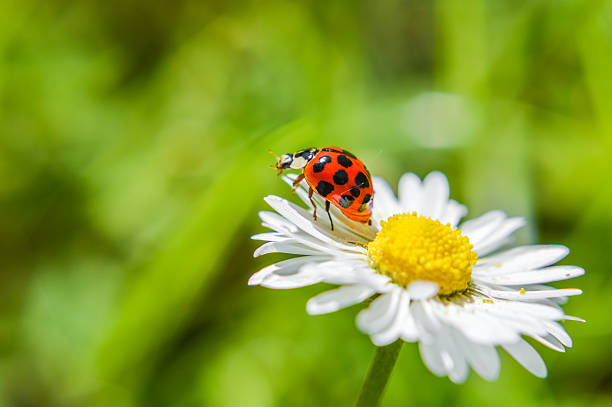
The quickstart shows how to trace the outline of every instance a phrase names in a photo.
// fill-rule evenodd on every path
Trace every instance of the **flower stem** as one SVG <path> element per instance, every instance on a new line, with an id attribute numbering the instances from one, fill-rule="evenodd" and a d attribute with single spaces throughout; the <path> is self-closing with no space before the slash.
<path id="1" fill-rule="evenodd" d="M 386 386 L 387 382 L 403 344 L 403 340 L 399 340 L 389 345 L 382 347 L 377 347 L 376 353 L 366 379 L 363 385 L 356 407 L 374 407 L 378 406 L 383 392 Z"/>

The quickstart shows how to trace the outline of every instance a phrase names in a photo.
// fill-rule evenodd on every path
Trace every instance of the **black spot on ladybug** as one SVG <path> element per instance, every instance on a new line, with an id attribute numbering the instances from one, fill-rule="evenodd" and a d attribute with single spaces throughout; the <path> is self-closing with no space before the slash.
<path id="1" fill-rule="evenodd" d="M 354 202 L 354 198 L 350 195 L 344 195 L 342 196 L 341 196 L 338 202 L 341 207 L 345 208 L 345 209 L 350 207 L 353 203 Z"/>
<path id="2" fill-rule="evenodd" d="M 347 168 L 351 167 L 353 163 L 347 156 L 343 155 L 339 155 L 337 158 L 338 163 L 342 166 L 346 168 Z"/>
<path id="3" fill-rule="evenodd" d="M 324 148 L 320 151 L 332 152 L 342 154 L 343 152 L 343 151 L 331 148 Z"/>
<path id="4" fill-rule="evenodd" d="M 356 158 L 356 156 L 350 152 L 346 150 L 341 151 L 346 155 L 352 158 Z"/>
<path id="5" fill-rule="evenodd" d="M 318 162 L 314 164 L 313 165 L 313 172 L 318 173 L 323 171 L 326 164 L 331 162 L 332 160 L 330 156 L 325 155 L 321 157 L 320 157 Z"/>
<path id="6" fill-rule="evenodd" d="M 360 193 L 360 189 L 356 187 L 352 187 L 350 190 L 351 195 L 355 197 L 355 198 L 359 197 Z"/>
<path id="7" fill-rule="evenodd" d="M 348 181 L 348 174 L 343 170 L 338 170 L 333 176 L 333 178 L 334 182 L 338 185 L 343 185 L 347 183 Z"/>
<path id="8" fill-rule="evenodd" d="M 312 167 L 314 173 L 318 173 L 323 171 L 324 167 L 324 165 L 320 163 L 314 163 Z"/>
<path id="9" fill-rule="evenodd" d="M 325 181 L 319 181 L 319 182 L 316 187 L 317 192 L 322 196 L 325 197 L 334 190 L 334 186 L 332 184 Z"/>
<path id="10" fill-rule="evenodd" d="M 358 187 L 362 188 L 366 188 L 370 186 L 367 176 L 362 172 L 359 172 L 355 177 L 355 182 Z"/>

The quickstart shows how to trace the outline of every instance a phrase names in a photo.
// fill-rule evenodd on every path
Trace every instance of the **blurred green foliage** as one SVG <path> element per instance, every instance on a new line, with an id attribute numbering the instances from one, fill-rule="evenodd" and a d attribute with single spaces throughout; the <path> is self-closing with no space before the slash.
<path id="1" fill-rule="evenodd" d="M 319 1 L 153 2 L 143 0 L 98 2 L 4 0 L 0 9 L 0 347 L 0 406 L 350 406 L 354 402 L 374 351 L 369 339 L 353 326 L 357 306 L 330 316 L 306 316 L 304 302 L 323 286 L 281 292 L 246 286 L 249 275 L 278 257 L 253 260 L 251 234 L 263 231 L 256 215 L 268 193 L 289 197 L 289 190 L 268 166 L 273 160 L 266 151 L 291 152 L 306 146 L 339 145 L 357 153 L 373 172 L 395 183 L 406 170 L 422 175 L 437 168 L 449 174 L 453 197 L 469 205 L 471 217 L 496 207 L 530 219 L 530 227 L 518 241 L 567 244 L 573 251 L 565 262 L 586 267 L 587 276 L 558 286 L 580 286 L 586 292 L 565 306 L 568 313 L 586 318 L 587 324 L 567 323 L 576 346 L 563 355 L 538 346 L 549 368 L 548 380 L 533 378 L 504 353 L 500 380 L 489 384 L 473 374 L 461 387 L 432 375 L 421 363 L 415 345 L 405 345 L 382 405 L 389 407 L 410 405 L 591 406 L 612 405 L 612 317 L 607 301 L 612 295 L 610 248 L 612 237 L 612 5 L 611 1 L 557 0 Z"/>

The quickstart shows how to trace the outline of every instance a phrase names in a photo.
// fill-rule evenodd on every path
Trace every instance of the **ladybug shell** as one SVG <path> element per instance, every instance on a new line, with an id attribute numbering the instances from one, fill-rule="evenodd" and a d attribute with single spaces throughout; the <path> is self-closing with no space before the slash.
<path id="1" fill-rule="evenodd" d="M 349 152 L 343 149 L 335 147 L 323 147 L 308 163 L 304 169 L 304 175 L 307 182 L 316 193 L 341 210 L 346 217 L 355 221 L 367 223 L 371 216 L 373 191 L 370 173 L 362 162 Z"/>

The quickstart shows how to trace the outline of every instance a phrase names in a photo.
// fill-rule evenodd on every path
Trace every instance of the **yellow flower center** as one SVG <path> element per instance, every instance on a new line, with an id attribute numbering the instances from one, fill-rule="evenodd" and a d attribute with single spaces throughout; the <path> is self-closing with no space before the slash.
<path id="1" fill-rule="evenodd" d="M 376 269 L 381 273 L 390 277 L 393 282 L 402 286 L 406 286 L 416 280 L 432 281 L 438 284 L 440 295 L 447 295 L 467 289 L 471 277 L 472 265 L 476 265 L 477 255 L 469 241 L 468 237 L 461 235 L 461 231 L 452 229 L 449 224 L 443 225 L 439 221 L 419 216 L 414 213 L 395 215 L 382 222 L 382 228 L 373 241 L 368 244 L 368 256 Z"/>

